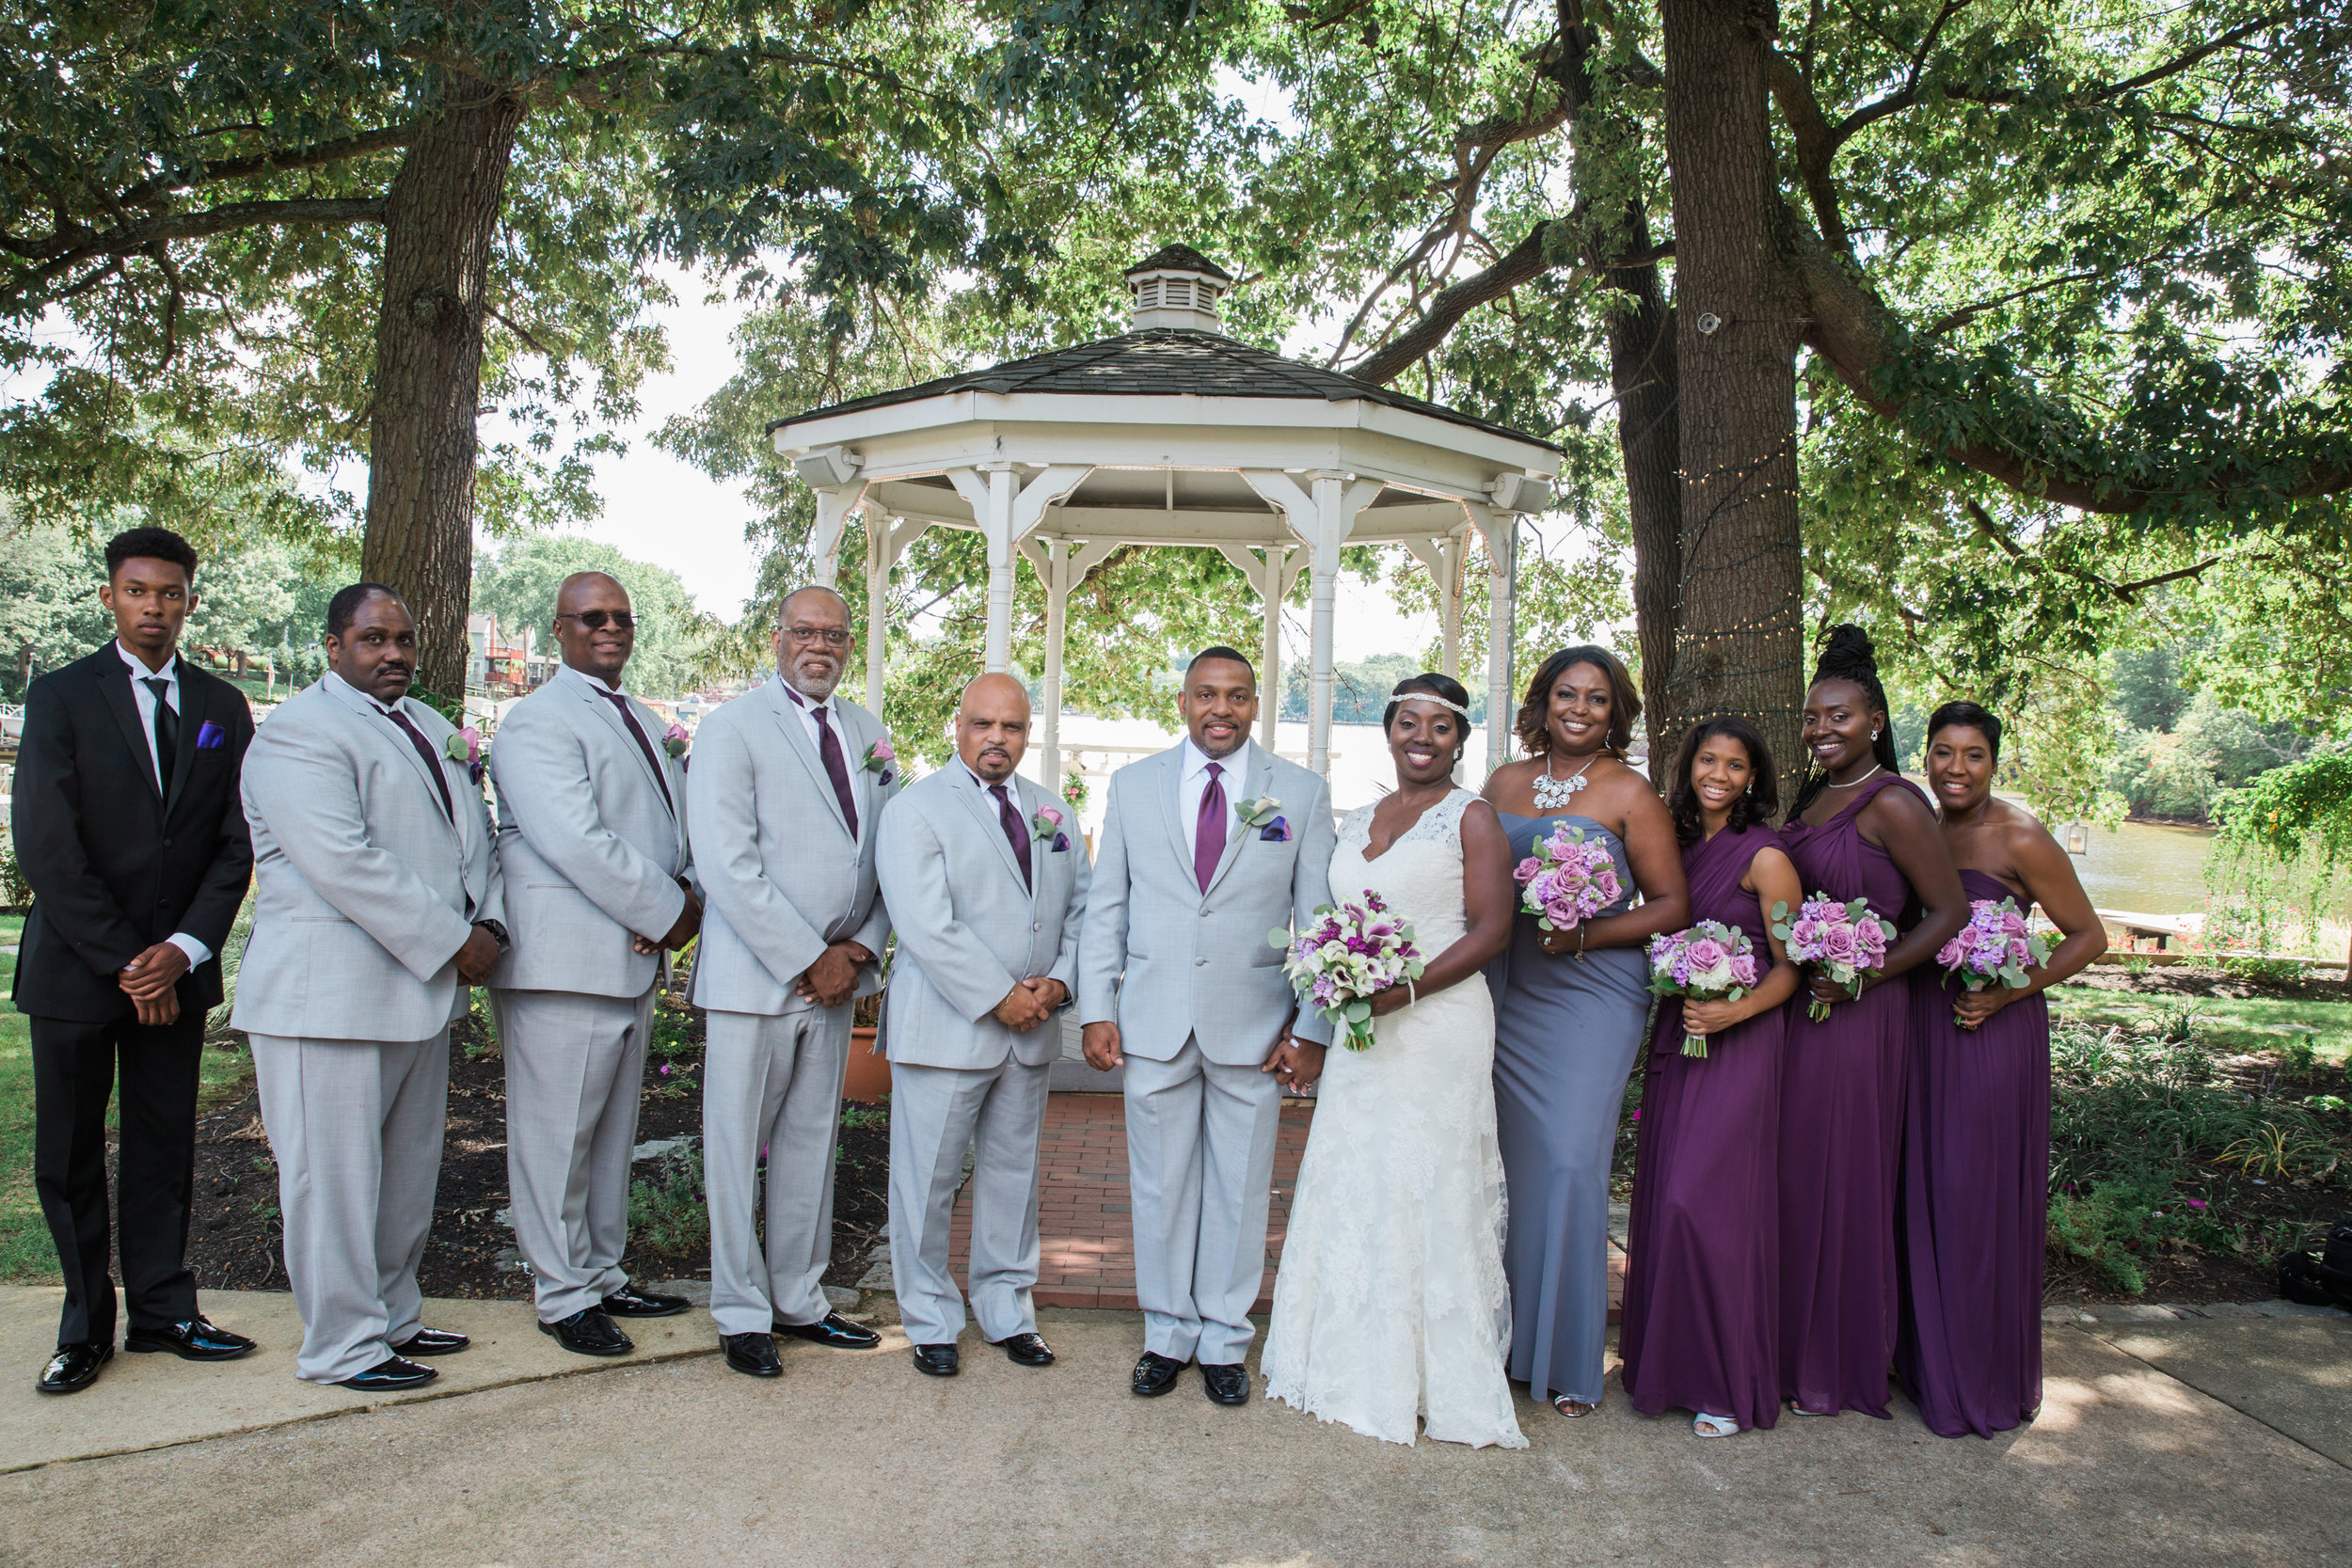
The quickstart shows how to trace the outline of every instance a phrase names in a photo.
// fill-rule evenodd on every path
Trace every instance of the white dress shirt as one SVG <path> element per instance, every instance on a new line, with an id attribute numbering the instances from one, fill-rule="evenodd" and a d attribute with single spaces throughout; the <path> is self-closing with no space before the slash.
<path id="1" fill-rule="evenodd" d="M 167 796 L 169 781 L 164 778 L 155 740 L 155 711 L 158 696 L 146 681 L 159 678 L 167 683 L 165 701 L 176 717 L 182 713 L 179 673 L 180 659 L 176 652 L 160 670 L 151 670 L 117 641 L 114 646 L 130 672 L 132 696 L 148 749 L 150 764 L 157 782 L 159 796 Z M 175 932 L 166 939 L 184 953 L 192 970 L 213 957 L 211 948 L 186 932 Z M 180 744 L 193 746 L 196 736 L 183 735 Z"/>
<path id="2" fill-rule="evenodd" d="M 821 758 L 821 741 L 816 710 L 822 709 L 837 743 L 841 745 L 847 769 L 853 775 L 863 765 L 863 759 L 849 756 L 847 744 L 834 693 L 819 702 L 812 699 L 793 688 L 779 675 L 779 681 L 784 682 L 787 704 L 796 707 L 812 745 Z"/>
<path id="3" fill-rule="evenodd" d="M 1213 760 L 1222 768 L 1217 781 L 1224 789 L 1228 811 L 1227 838 L 1229 843 L 1239 830 L 1238 809 L 1254 741 L 1247 740 L 1228 757 L 1210 759 L 1187 736 L 1184 743 L 1179 791 L 1183 828 L 1189 843 L 1197 833 L 1200 802 L 1210 781 L 1207 768 Z"/>

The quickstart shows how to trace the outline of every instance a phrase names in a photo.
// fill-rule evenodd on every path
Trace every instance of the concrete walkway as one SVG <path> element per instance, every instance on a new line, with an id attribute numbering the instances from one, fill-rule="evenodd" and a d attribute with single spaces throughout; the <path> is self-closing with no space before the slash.
<path id="1" fill-rule="evenodd" d="M 965 1375 L 944 1383 L 914 1374 L 895 1331 L 881 1351 L 854 1355 L 787 1343 L 780 1382 L 736 1377 L 709 1354 L 596 1365 L 549 1352 L 516 1306 L 437 1303 L 429 1319 L 483 1334 L 487 1343 L 445 1364 L 462 1395 L 376 1406 L 292 1384 L 290 1339 L 255 1297 L 208 1298 L 220 1318 L 268 1335 L 266 1352 L 235 1370 L 140 1356 L 71 1401 L 0 1392 L 0 1452 L 12 1461 L 79 1443 L 73 1428 L 140 1424 L 167 1448 L 0 1474 L 0 1563 L 397 1562 L 406 1564 L 724 1563 L 1279 1565 L 1615 1562 L 1682 1564 L 2352 1564 L 2352 1472 L 2338 1458 L 2352 1318 L 2051 1325 L 2045 1407 L 2033 1427 L 1992 1441 L 1934 1439 L 1899 1402 L 1898 1419 L 1785 1420 L 1776 1431 L 1700 1443 L 1680 1419 L 1634 1417 L 1615 1390 L 1600 1417 L 1572 1424 L 1522 1402 L 1528 1452 L 1386 1446 L 1263 1402 L 1233 1411 L 1206 1404 L 1191 1373 L 1169 1398 L 1139 1402 L 1122 1391 L 1142 1331 L 1130 1313 L 1047 1311 L 1042 1325 L 1062 1359 L 1041 1372 L 1013 1367 L 967 1334 Z M 0 1358 L 27 1378 L 24 1292 L 8 1292 Z M 676 1319 L 676 1349 L 699 1352 L 707 1323 Z M 550 1354 L 583 1370 L 556 1378 Z"/>

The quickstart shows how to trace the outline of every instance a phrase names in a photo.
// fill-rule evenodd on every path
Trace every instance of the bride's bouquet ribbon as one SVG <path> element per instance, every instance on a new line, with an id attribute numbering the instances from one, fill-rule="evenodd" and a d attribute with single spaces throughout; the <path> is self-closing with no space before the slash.
<path id="1" fill-rule="evenodd" d="M 1268 944 L 1286 951 L 1282 970 L 1304 1007 L 1328 1019 L 1340 1031 L 1340 1044 L 1360 1052 L 1374 1044 L 1375 1030 L 1369 999 L 1377 992 L 1420 977 L 1426 966 L 1414 942 L 1410 923 L 1391 913 L 1378 895 L 1367 889 L 1362 904 L 1325 905 L 1313 911 L 1317 922 L 1302 934 L 1281 927 L 1268 932 Z"/>
<path id="2" fill-rule="evenodd" d="M 1960 977 L 1966 990 L 1975 991 L 1997 985 L 2019 990 L 2029 985 L 2028 970 L 2046 964 L 2052 950 L 2048 934 L 2033 931 L 2026 914 L 2011 896 L 1999 899 L 1972 900 L 1970 918 L 1936 956 L 1936 962 L 1950 975 Z"/>
<path id="3" fill-rule="evenodd" d="M 1647 951 L 1651 973 L 1646 988 L 1656 995 L 1678 997 L 1686 1001 L 1740 1000 L 1757 985 L 1758 974 L 1753 944 L 1738 926 L 1705 920 L 1688 928 L 1654 937 Z M 1686 1032 L 1681 1048 L 1682 1055 L 1704 1058 L 1708 1054 L 1706 1037 Z"/>
<path id="4" fill-rule="evenodd" d="M 1818 892 L 1804 900 L 1792 919 L 1785 900 L 1774 903 L 1772 934 L 1779 939 L 1790 962 L 1812 966 L 1858 999 L 1866 977 L 1883 968 L 1887 946 L 1898 934 L 1894 924 L 1873 911 L 1864 897 L 1842 902 Z M 1808 1017 L 1816 1022 L 1830 1017 L 1829 1005 L 1817 996 L 1808 1006 Z"/>
<path id="5" fill-rule="evenodd" d="M 1518 863 L 1513 877 L 1521 887 L 1522 910 L 1538 915 L 1538 926 L 1545 930 L 1569 930 L 1616 901 L 1622 890 L 1613 859 L 1604 844 L 1585 839 L 1584 831 L 1563 822 L 1551 833 L 1534 842 L 1531 855 Z"/>

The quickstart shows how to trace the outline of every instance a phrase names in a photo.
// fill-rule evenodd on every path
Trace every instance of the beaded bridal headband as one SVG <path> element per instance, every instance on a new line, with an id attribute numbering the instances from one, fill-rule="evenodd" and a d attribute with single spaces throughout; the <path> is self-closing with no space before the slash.
<path id="1" fill-rule="evenodd" d="M 1470 718 L 1470 711 L 1466 705 L 1455 703 L 1437 693 L 1425 690 L 1391 692 L 1391 699 L 1400 704 L 1411 701 L 1423 701 L 1450 709 L 1467 721 Z"/>

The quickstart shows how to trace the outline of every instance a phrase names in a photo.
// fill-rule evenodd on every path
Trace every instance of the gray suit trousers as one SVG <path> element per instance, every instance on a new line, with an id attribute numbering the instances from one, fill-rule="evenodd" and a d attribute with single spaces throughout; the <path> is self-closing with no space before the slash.
<path id="1" fill-rule="evenodd" d="M 893 1063 L 889 1199 L 892 1272 L 907 1337 L 915 1344 L 952 1343 L 965 1325 L 965 1307 L 950 1274 L 950 1221 L 965 1150 L 975 1145 L 969 1275 L 971 1306 L 985 1338 L 993 1342 L 1036 1329 L 1032 1293 L 1039 1273 L 1039 1151 L 1051 1065 L 1025 1066 L 1010 1054 L 995 1069 L 965 1069 Z"/>
<path id="2" fill-rule="evenodd" d="M 710 1010 L 707 1015 L 704 1105 L 706 1190 L 712 1230 L 710 1311 L 721 1334 L 767 1333 L 774 1321 L 799 1325 L 821 1321 L 829 1309 L 820 1284 L 832 1249 L 834 1163 L 852 1009 L 848 1003 L 834 1008 L 805 1008 L 773 1016 Z M 759 1157 L 767 1150 L 764 1254 L 755 1227 Z"/>
<path id="3" fill-rule="evenodd" d="M 1188 1037 L 1175 1056 L 1164 1063 L 1128 1054 L 1125 1064 L 1125 1101 L 1137 1295 L 1146 1319 L 1146 1349 L 1164 1355 L 1215 1365 L 1242 1363 L 1255 1332 L 1248 1317 L 1263 1280 L 1271 1180 L 1282 1101 L 1278 1081 L 1256 1066 L 1223 1065 L 1205 1059 L 1195 1037 Z"/>
<path id="4" fill-rule="evenodd" d="M 508 1172 L 517 1248 L 532 1268 L 538 1317 L 548 1323 L 593 1307 L 628 1282 L 619 1263 L 627 1244 L 631 1163 L 655 990 L 632 999 L 557 991 L 501 989 L 490 991 L 507 1078 Z"/>
<path id="5" fill-rule="evenodd" d="M 447 1028 L 426 1040 L 384 1043 L 250 1035 L 263 1122 L 278 1168 L 286 1267 L 306 1331 L 295 1367 L 298 1378 L 315 1383 L 337 1383 L 378 1364 L 418 1330 L 421 1298 L 417 1275 L 431 1222 L 443 1144 L 449 1073 L 449 1037 Z"/>

